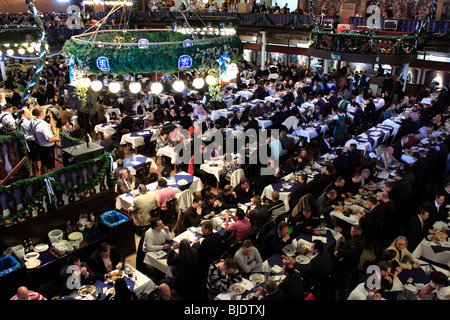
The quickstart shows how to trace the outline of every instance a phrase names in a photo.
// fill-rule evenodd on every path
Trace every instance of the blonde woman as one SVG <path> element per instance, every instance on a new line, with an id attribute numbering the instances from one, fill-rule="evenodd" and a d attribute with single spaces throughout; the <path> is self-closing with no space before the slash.
<path id="1" fill-rule="evenodd" d="M 404 236 L 398 236 L 394 241 L 386 250 L 390 250 L 391 249 L 396 251 L 396 255 L 395 259 L 398 263 L 402 269 L 408 269 L 408 270 L 420 268 L 420 264 L 415 259 L 407 248 L 408 244 L 408 239 Z"/>

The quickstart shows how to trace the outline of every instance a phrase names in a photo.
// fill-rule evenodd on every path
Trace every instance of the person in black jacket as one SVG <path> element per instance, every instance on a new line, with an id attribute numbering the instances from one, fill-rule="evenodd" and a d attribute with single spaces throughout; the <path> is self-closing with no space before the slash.
<path id="1" fill-rule="evenodd" d="M 285 296 L 285 300 L 303 300 L 305 294 L 303 282 L 302 277 L 296 270 L 293 263 L 288 263 L 283 266 L 283 271 L 286 278 L 279 284 L 279 288 Z"/>
<path id="2" fill-rule="evenodd" d="M 124 266 L 125 260 L 118 252 L 115 247 L 113 247 L 108 244 L 104 242 L 99 245 L 97 250 L 90 256 L 90 265 L 97 279 L 104 280 L 112 277 L 111 271 L 116 270 L 122 270 Z"/>
<path id="3" fill-rule="evenodd" d="M 435 230 L 427 222 L 429 217 L 429 213 L 427 209 L 421 208 L 418 214 L 413 216 L 409 222 L 407 228 L 406 236 L 408 240 L 408 251 L 413 252 L 417 246 L 422 240 L 424 238 L 430 234 L 434 234 Z"/>
<path id="4" fill-rule="evenodd" d="M 199 266 L 199 256 L 197 250 L 191 248 L 189 241 L 187 239 L 183 239 L 179 243 L 175 243 L 171 248 L 167 261 L 168 264 L 174 277 L 162 279 L 161 283 L 165 283 L 178 292 L 182 298 L 188 298 L 189 294 L 189 287 L 193 273 Z M 175 254 L 175 249 L 179 248 L 179 254 Z"/>
<path id="5" fill-rule="evenodd" d="M 305 267 L 297 263 L 292 257 L 289 259 L 292 264 L 293 262 L 296 268 L 300 273 L 303 278 L 304 282 L 304 286 L 307 291 L 318 284 L 322 281 L 326 279 L 333 271 L 333 264 L 329 252 L 324 247 L 324 243 L 320 240 L 314 240 L 311 250 L 315 255 L 315 257 L 311 259 L 310 263 Z"/>
<path id="6" fill-rule="evenodd" d="M 67 263 L 60 272 L 61 284 L 61 291 L 62 295 L 69 295 L 72 291 L 77 289 L 82 286 L 95 283 L 96 279 L 95 273 L 91 269 L 85 262 L 80 261 L 79 257 L 75 256 L 68 256 Z M 70 277 L 72 281 L 67 281 Z"/>
<path id="7" fill-rule="evenodd" d="M 212 222 L 208 220 L 205 220 L 201 223 L 202 227 L 202 232 L 204 239 L 201 243 L 201 245 L 198 237 L 195 238 L 192 247 L 198 251 L 200 265 L 208 266 L 220 257 L 223 252 L 223 245 L 221 235 L 217 232 L 213 232 L 213 227 Z"/>
<path id="8" fill-rule="evenodd" d="M 281 300 L 285 300 L 285 296 L 284 294 L 279 288 L 277 284 L 274 280 L 270 279 L 265 282 L 265 287 L 260 287 L 258 288 L 254 297 L 252 297 L 252 300 Z M 260 299 L 257 297 L 262 296 L 262 298 Z"/>
<path id="9" fill-rule="evenodd" d="M 122 113 L 122 117 L 121 121 L 116 129 L 116 132 L 120 132 L 123 129 L 127 129 L 131 132 L 134 126 L 134 121 L 130 114 L 129 114 L 127 110 L 124 110 Z"/>
<path id="10" fill-rule="evenodd" d="M 248 179 L 246 178 L 242 178 L 240 182 L 236 187 L 235 185 L 234 191 L 236 195 L 236 200 L 240 203 L 246 203 L 250 202 L 254 195 L 252 191 L 250 189 L 250 183 Z"/>
<path id="11" fill-rule="evenodd" d="M 317 235 L 321 235 L 321 230 L 312 230 L 319 226 L 320 220 L 318 216 L 312 214 L 312 209 L 310 205 L 306 205 L 302 210 L 302 212 L 297 214 L 293 217 L 289 217 L 288 224 L 293 227 L 292 237 L 295 238 L 302 234 Z"/>
<path id="12" fill-rule="evenodd" d="M 260 251 L 261 257 L 263 261 L 267 259 L 274 254 L 280 252 L 286 245 L 291 243 L 292 239 L 288 233 L 289 225 L 284 222 L 280 222 L 277 227 L 268 232 L 264 238 L 261 245 L 258 249 Z"/>

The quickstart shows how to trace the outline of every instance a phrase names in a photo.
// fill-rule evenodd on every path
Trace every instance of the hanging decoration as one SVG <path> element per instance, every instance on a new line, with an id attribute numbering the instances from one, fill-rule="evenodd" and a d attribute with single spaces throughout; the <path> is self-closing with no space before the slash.
<path id="1" fill-rule="evenodd" d="M 102 30 L 95 32 L 95 40 L 90 40 L 94 33 L 87 33 L 73 37 L 63 46 L 62 53 L 66 58 L 73 58 L 75 68 L 84 70 L 88 73 L 95 74 L 106 72 L 113 74 L 140 73 L 149 73 L 154 72 L 171 74 L 179 71 L 179 58 L 184 55 L 192 57 L 192 64 L 188 69 L 202 72 L 214 67 L 216 58 L 224 54 L 229 55 L 232 60 L 236 60 L 242 56 L 243 46 L 239 38 L 235 36 L 219 36 L 207 34 L 201 35 L 197 34 L 198 40 L 191 40 L 192 46 L 184 47 L 184 40 L 193 38 L 191 34 L 184 34 L 167 29 L 131 30 L 122 31 Z M 147 48 L 139 48 L 139 39 L 148 39 Z M 117 36 L 121 37 L 120 42 L 115 41 Z"/>

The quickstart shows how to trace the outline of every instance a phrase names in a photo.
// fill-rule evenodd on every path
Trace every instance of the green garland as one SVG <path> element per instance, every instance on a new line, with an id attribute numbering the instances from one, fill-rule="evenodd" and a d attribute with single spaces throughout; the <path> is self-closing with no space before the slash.
<path id="1" fill-rule="evenodd" d="M 2 46 L 8 44 L 12 45 L 17 44 L 21 45 L 23 43 L 29 42 L 26 35 L 31 35 L 33 41 L 39 40 L 39 36 L 40 34 L 39 30 L 35 27 L 24 27 L 19 28 L 15 27 L 0 28 L 0 45 Z"/>
<path id="2" fill-rule="evenodd" d="M 3 145 L 5 143 L 11 143 L 14 141 L 16 141 L 18 145 L 18 152 L 20 157 L 22 158 L 26 156 L 28 156 L 28 150 L 26 141 L 24 135 L 22 131 L 17 131 L 13 134 L 9 135 L 0 135 L 0 145 Z M 22 172 L 25 177 L 30 177 L 30 172 L 31 168 L 28 158 L 22 166 Z"/>
<path id="3" fill-rule="evenodd" d="M 351 52 L 377 54 L 409 54 L 415 52 L 414 41 L 416 36 L 385 36 L 375 35 L 371 37 L 369 35 L 336 33 L 322 32 L 317 32 L 316 30 L 312 30 L 310 36 L 312 46 L 318 49 L 345 52 Z M 370 42 L 372 39 L 372 47 L 370 47 Z"/>
<path id="4" fill-rule="evenodd" d="M 178 65 L 178 60 L 180 56 L 187 55 L 191 57 L 193 62 L 190 70 L 196 70 L 205 71 L 210 68 L 214 67 L 219 56 L 226 54 L 230 55 L 232 61 L 242 54 L 243 50 L 243 45 L 238 37 L 225 37 L 214 41 L 213 43 L 195 44 L 189 47 L 184 47 L 180 45 L 149 46 L 142 49 L 137 46 L 120 46 L 81 44 L 76 43 L 73 39 L 66 42 L 62 50 L 62 54 L 67 57 L 73 57 L 75 66 L 79 68 L 95 74 L 103 73 L 97 66 L 97 59 L 100 57 L 105 57 L 109 60 L 110 71 L 107 73 L 114 74 L 141 73 L 147 73 L 156 72 L 170 74 L 179 72 Z M 133 43 L 137 43 L 140 39 L 145 38 L 152 42 L 163 42 L 168 41 L 172 42 L 183 41 L 187 39 L 192 39 L 190 35 L 182 34 L 178 32 L 164 32 L 154 33 L 132 32 L 113 32 L 97 35 L 96 40 L 102 42 Z M 214 38 L 214 36 L 204 36 L 205 38 L 210 37 Z"/>
<path id="5" fill-rule="evenodd" d="M 19 188 L 22 193 L 26 195 L 27 200 L 22 210 L 18 211 L 16 215 L 11 215 L 7 217 L 0 216 L 0 227 L 8 226 L 19 223 L 31 217 L 31 211 L 43 202 L 42 198 L 48 194 L 45 186 L 35 193 L 33 197 L 29 198 L 27 190 L 30 185 L 37 183 L 44 185 L 44 180 L 49 177 L 56 178 L 67 172 L 71 172 L 86 168 L 94 164 L 99 164 L 98 170 L 95 176 L 84 183 L 81 183 L 79 175 L 77 175 L 78 181 L 76 187 L 69 187 L 60 182 L 56 179 L 52 181 L 53 190 L 67 195 L 80 196 L 86 196 L 95 189 L 95 187 L 107 176 L 107 184 L 110 189 L 113 185 L 113 181 L 108 173 L 110 168 L 110 160 L 109 153 L 105 152 L 103 154 L 95 158 L 81 162 L 54 171 L 48 174 L 33 178 L 26 179 L 15 182 L 8 186 L 0 186 L 0 193 L 3 194 Z M 56 201 L 55 196 L 51 199 Z"/>

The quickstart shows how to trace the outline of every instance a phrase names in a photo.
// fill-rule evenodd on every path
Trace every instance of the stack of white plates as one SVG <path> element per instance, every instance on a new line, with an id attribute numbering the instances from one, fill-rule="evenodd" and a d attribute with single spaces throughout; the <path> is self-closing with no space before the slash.
<path id="1" fill-rule="evenodd" d="M 83 234 L 80 232 L 73 232 L 68 235 L 68 239 L 71 241 L 81 241 L 79 242 L 83 241 Z"/>

